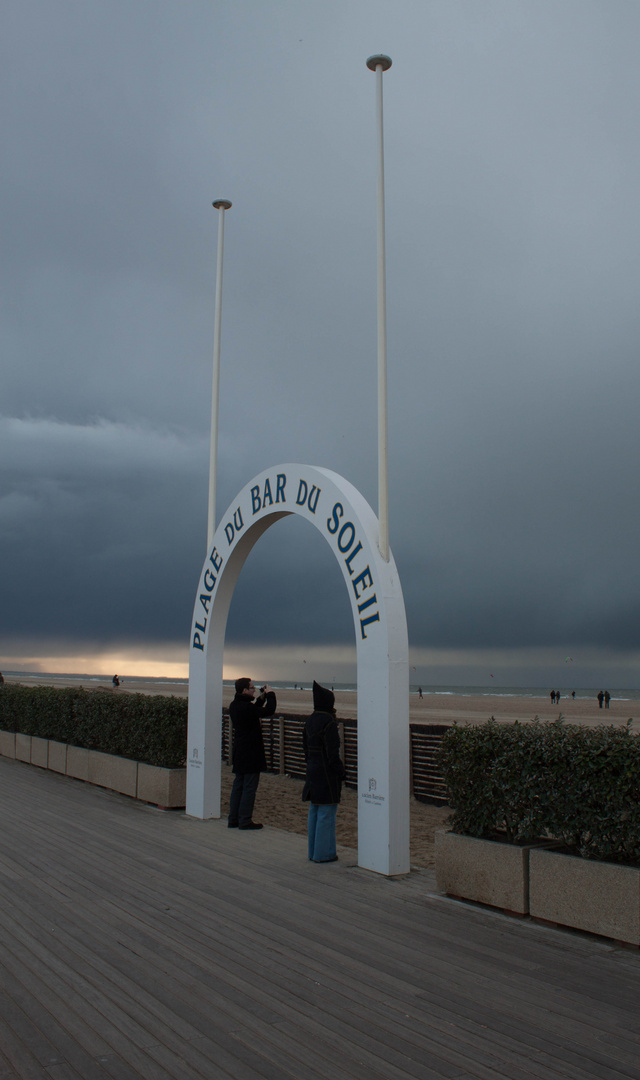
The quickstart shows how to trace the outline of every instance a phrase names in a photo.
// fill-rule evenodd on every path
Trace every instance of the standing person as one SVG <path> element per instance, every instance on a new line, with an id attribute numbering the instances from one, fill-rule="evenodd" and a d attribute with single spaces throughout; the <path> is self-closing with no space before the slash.
<path id="1" fill-rule="evenodd" d="M 605 709 L 609 709 L 609 705 L 611 698 L 611 696 L 608 690 L 604 692 L 604 703 Z"/>
<path id="2" fill-rule="evenodd" d="M 573 700 L 575 700 L 575 696 L 576 694 L 575 690 L 573 690 L 571 695 Z"/>
<path id="3" fill-rule="evenodd" d="M 560 691 L 556 691 L 556 703 L 559 703 L 561 695 Z"/>
<path id="4" fill-rule="evenodd" d="M 256 689 L 251 679 L 242 677 L 235 681 L 235 696 L 228 709 L 232 727 L 232 767 L 235 775 L 230 797 L 228 827 L 243 830 L 255 830 L 263 828 L 262 824 L 253 822 L 252 818 L 256 794 L 261 772 L 267 768 L 260 718 L 274 715 L 277 706 L 276 695 L 268 684 L 261 688 L 259 697 L 254 701 Z"/>
<path id="5" fill-rule="evenodd" d="M 599 708 L 602 709 L 603 706 L 604 694 L 602 690 L 597 694 L 597 699 L 599 704 Z"/>
<path id="6" fill-rule="evenodd" d="M 302 795 L 303 801 L 310 801 L 308 820 L 308 859 L 315 862 L 337 862 L 335 831 L 337 808 L 341 795 L 341 786 L 346 772 L 340 756 L 340 736 L 335 718 L 334 693 L 313 681 L 314 713 L 307 719 L 303 732 L 303 745 L 306 764 L 306 780 Z"/>
<path id="7" fill-rule="evenodd" d="M 116 688 L 120 686 L 120 680 L 117 674 L 113 676 L 112 683 L 115 689 Z"/>
<path id="8" fill-rule="evenodd" d="M 418 690 L 419 695 L 419 699 L 423 699 L 423 692 L 421 687 L 419 687 Z"/>

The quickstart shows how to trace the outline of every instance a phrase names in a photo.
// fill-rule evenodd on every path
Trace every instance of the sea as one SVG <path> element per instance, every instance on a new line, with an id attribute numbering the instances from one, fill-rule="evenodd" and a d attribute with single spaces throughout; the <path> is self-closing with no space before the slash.
<path id="1" fill-rule="evenodd" d="M 518 697 L 548 699 L 551 691 L 548 687 L 477 685 L 432 685 L 413 683 L 409 686 L 411 694 L 417 695 L 421 686 L 423 696 Z M 64 679 L 80 685 L 110 684 L 111 679 L 104 675 L 69 673 L 61 672 L 51 673 L 4 670 L 4 674 L 15 678 L 25 678 L 47 685 L 53 679 Z M 633 701 L 640 700 L 640 689 L 571 686 L 567 688 L 555 687 L 561 691 L 561 699 L 570 697 L 573 690 L 577 699 L 594 699 L 600 689 L 608 689 L 613 699 Z M 188 678 L 160 678 L 119 676 L 122 684 L 131 690 L 146 688 L 157 684 L 159 689 L 164 686 L 188 687 Z M 311 684 L 272 680 L 271 684 L 275 690 L 311 689 Z M 356 683 L 336 682 L 329 685 L 336 690 L 356 693 Z M 225 680 L 225 684 L 232 685 L 232 680 Z"/>

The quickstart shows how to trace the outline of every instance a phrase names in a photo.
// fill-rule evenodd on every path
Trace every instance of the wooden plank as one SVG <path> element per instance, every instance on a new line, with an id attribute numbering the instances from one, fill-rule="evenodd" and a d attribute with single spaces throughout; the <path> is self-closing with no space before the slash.
<path id="1" fill-rule="evenodd" d="M 0 1049 L 9 1069 L 21 1080 L 42 1080 L 43 1074 L 43 1067 L 37 1058 L 13 1031 L 10 1024 L 0 1016 Z"/>
<path id="2" fill-rule="evenodd" d="M 101 978 L 96 979 L 96 985 L 101 985 L 102 993 L 98 995 L 96 990 L 91 984 L 91 969 L 96 964 L 97 950 L 87 950 L 87 965 L 78 964 L 70 952 L 66 950 L 68 970 L 76 972 L 73 983 L 81 986 L 82 994 L 74 995 L 70 987 L 63 986 L 51 970 L 49 974 L 50 985 L 58 990 L 58 1010 L 62 1006 L 66 1022 L 73 1005 L 91 1030 L 91 1023 L 100 1024 L 105 1042 L 99 1047 L 92 1046 L 92 1053 L 107 1056 L 115 1047 L 120 1051 L 126 1050 L 130 1057 L 135 1043 L 122 1039 L 117 1029 L 124 1022 L 125 1029 L 131 1027 L 130 1014 L 135 1013 L 140 1016 L 141 1022 L 137 1027 L 137 1042 L 146 1049 L 151 1048 L 160 1040 L 164 1040 L 169 1049 L 178 1049 L 184 1042 L 198 1037 L 200 1033 L 197 1027 L 185 1020 L 180 1026 L 175 1039 L 171 1040 L 166 1028 L 166 1020 L 175 1018 L 177 1010 L 172 1007 L 161 1020 L 155 1023 L 148 1013 L 137 1002 L 139 987 L 127 979 L 109 995 L 107 983 Z M 32 978 L 37 965 L 42 974 L 44 965 L 38 965 L 23 951 L 27 972 Z M 86 1035 L 75 1023 L 76 1039 L 84 1043 Z M 82 1004 L 84 994 L 95 999 L 97 1007 Z M 104 966 L 106 970 L 112 971 L 115 963 L 115 958 L 111 957 L 112 963 Z M 50 1008 L 55 1008 L 55 1001 L 48 1003 Z M 46 994 L 40 989 L 40 995 L 44 998 Z M 122 966 L 126 972 L 127 967 L 123 960 Z M 84 969 L 84 976 L 76 974 Z M 48 962 L 53 963 L 50 953 Z M 64 965 L 60 962 L 59 967 L 64 969 Z"/>
<path id="3" fill-rule="evenodd" d="M 50 1080 L 83 1080 L 82 1076 L 66 1063 L 49 1067 L 45 1071 L 45 1076 L 50 1078 Z"/>
<path id="4" fill-rule="evenodd" d="M 174 991 L 170 991 L 172 992 L 167 995 L 167 1000 L 173 1003 L 174 999 Z M 207 1020 L 202 1021 L 207 1025 L 207 1029 L 213 1028 L 211 1022 Z M 185 1009 L 185 1014 L 190 1016 L 194 1015 L 188 1011 L 190 1010 Z M 183 1001 L 181 1000 L 180 1008 L 183 1008 Z"/>
<path id="5" fill-rule="evenodd" d="M 304 839 L 266 829 L 254 837 L 237 837 L 218 822 L 195 822 L 177 814 L 163 815 L 121 797 L 56 776 L 8 760 L 0 773 L 0 944 L 7 980 L 0 975 L 0 1006 L 14 1059 L 8 1057 L 0 1035 L 0 1064 L 15 1079 L 18 1059 L 26 1077 L 59 1074 L 58 1080 L 89 1076 L 189 1080 L 233 1077 L 237 1080 L 369 1080 L 472 1076 L 486 1080 L 575 1080 L 639 1078 L 640 1026 L 636 1012 L 640 979 L 637 956 L 596 941 L 551 931 L 431 896 L 429 874 L 392 882 L 340 864 L 320 872 L 304 859 Z M 38 1058 L 25 1048 L 30 1023 L 37 1031 Z M 51 1046 L 61 1061 L 46 1068 L 41 1059 Z M 308 1061 L 309 1042 L 318 1050 Z"/>

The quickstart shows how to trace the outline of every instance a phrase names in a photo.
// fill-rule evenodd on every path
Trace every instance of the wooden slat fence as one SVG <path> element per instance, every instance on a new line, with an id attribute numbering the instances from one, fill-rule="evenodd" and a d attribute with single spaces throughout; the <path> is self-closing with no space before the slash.
<path id="1" fill-rule="evenodd" d="M 415 723 L 410 725 L 411 769 L 411 787 L 413 795 L 423 801 L 443 805 L 447 803 L 447 791 L 437 761 L 437 755 L 443 735 L 448 729 L 449 725 L 432 725 Z"/>
<path id="2" fill-rule="evenodd" d="M 436 756 L 444 732 L 448 729 L 448 725 L 410 724 L 411 775 L 411 789 L 413 796 L 419 800 L 441 805 L 447 802 L 446 789 L 437 765 Z M 268 771 L 288 775 L 295 778 L 305 778 L 305 766 L 302 739 L 302 732 L 306 716 L 288 714 L 261 720 L 262 725 Z M 346 787 L 357 788 L 357 721 L 353 719 L 338 719 L 341 741 L 342 754 L 346 771 Z M 225 710 L 223 715 L 222 756 L 225 762 L 230 763 L 229 717 Z"/>

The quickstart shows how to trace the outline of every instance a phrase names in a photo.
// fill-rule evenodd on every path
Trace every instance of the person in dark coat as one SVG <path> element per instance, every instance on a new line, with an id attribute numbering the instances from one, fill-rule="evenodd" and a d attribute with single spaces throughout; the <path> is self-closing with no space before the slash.
<path id="1" fill-rule="evenodd" d="M 340 737 L 335 717 L 334 694 L 314 681 L 313 686 L 314 713 L 307 719 L 303 732 L 303 745 L 306 764 L 306 780 L 302 795 L 303 801 L 310 801 L 308 820 L 308 859 L 315 862 L 337 862 L 335 831 L 337 808 L 341 795 L 341 786 L 346 773 L 340 755 Z"/>
<path id="2" fill-rule="evenodd" d="M 256 689 L 251 678 L 240 678 L 235 681 L 235 696 L 229 707 L 232 730 L 232 768 L 235 775 L 230 797 L 228 827 L 250 830 L 262 829 L 262 824 L 253 822 L 252 817 L 260 773 L 266 769 L 266 760 L 260 719 L 274 714 L 277 706 L 276 695 L 268 684 L 262 687 L 258 698 L 254 701 Z"/>

